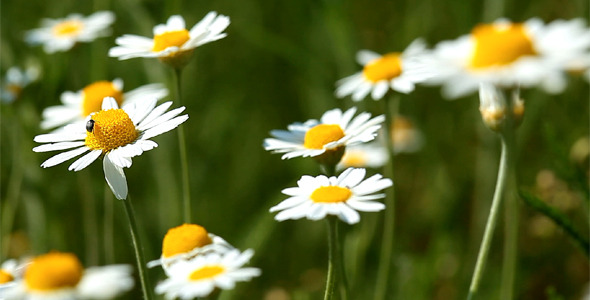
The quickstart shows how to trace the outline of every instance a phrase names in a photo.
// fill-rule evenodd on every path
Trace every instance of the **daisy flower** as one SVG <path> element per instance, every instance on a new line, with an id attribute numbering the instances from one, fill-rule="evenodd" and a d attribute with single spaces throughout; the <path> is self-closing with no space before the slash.
<path id="1" fill-rule="evenodd" d="M 414 124 L 409 118 L 402 116 L 397 115 L 395 118 L 391 128 L 390 132 L 392 136 L 393 145 L 393 149 L 395 154 L 404 153 L 410 153 L 418 151 L 422 146 L 424 142 L 423 136 L 420 130 L 416 128 Z"/>
<path id="2" fill-rule="evenodd" d="M 90 42 L 99 37 L 106 36 L 110 34 L 109 26 L 115 21 L 115 15 L 109 11 L 99 11 L 85 18 L 79 14 L 71 14 L 63 19 L 46 19 L 42 20 L 42 28 L 40 28 L 28 31 L 25 38 L 27 42 L 34 45 L 43 44 L 45 53 L 52 53 L 60 51 L 67 51 L 73 47 L 77 42 Z"/>
<path id="3" fill-rule="evenodd" d="M 97 81 L 88 85 L 78 92 L 65 91 L 61 96 L 62 105 L 48 107 L 43 112 L 43 119 L 40 125 L 42 129 L 48 129 L 73 123 L 80 124 L 84 124 L 87 116 L 95 112 L 100 111 L 104 97 L 110 97 L 114 98 L 119 106 L 133 103 L 151 97 L 160 100 L 168 95 L 168 91 L 162 84 L 152 84 L 142 86 L 130 91 L 123 93 L 123 80 L 117 78 L 112 81 Z"/>
<path id="4" fill-rule="evenodd" d="M 12 67 L 8 69 L 5 77 L 0 88 L 0 97 L 3 103 L 11 103 L 19 98 L 24 88 L 31 83 L 38 79 L 40 72 L 39 68 L 31 66 L 24 71 L 17 67 Z"/>
<path id="5" fill-rule="evenodd" d="M 352 107 L 344 113 L 339 109 L 330 110 L 324 113 L 320 120 L 309 120 L 304 123 L 294 123 L 288 126 L 288 130 L 274 130 L 270 133 L 273 138 L 268 138 L 264 140 L 264 148 L 275 153 L 285 153 L 281 159 L 288 159 L 296 157 L 318 157 L 326 153 L 343 152 L 346 146 L 357 144 L 370 141 L 374 139 L 382 123 L 386 118 L 382 115 L 378 116 L 371 119 L 371 114 L 366 112 L 360 114 L 353 118 L 357 108 Z M 339 155 L 334 165 L 340 160 L 342 154 Z"/>
<path id="6" fill-rule="evenodd" d="M 470 34 L 462 36 L 455 40 L 440 42 L 431 53 L 420 58 L 422 68 L 430 70 L 430 78 L 427 83 L 443 85 L 442 94 L 448 98 L 457 98 L 478 90 L 480 82 L 492 84 L 500 88 L 528 87 L 539 86 L 548 92 L 555 93 L 561 92 L 565 86 L 565 71 L 572 68 L 575 59 L 586 56 L 590 47 L 590 31 L 584 27 L 584 21 L 577 19 L 569 21 L 558 20 L 546 25 L 540 19 L 531 19 L 522 23 L 513 23 L 503 18 L 491 24 L 481 24 L 474 27 Z M 580 61 L 583 65 L 587 58 Z"/>
<path id="7" fill-rule="evenodd" d="M 16 261 L 18 260 L 13 259 L 9 259 L 2 263 L 0 267 L 0 292 L 6 291 L 15 285 L 22 277 L 24 267 L 27 263 L 20 263 Z"/>
<path id="8" fill-rule="evenodd" d="M 166 24 L 160 24 L 154 27 L 153 31 L 154 39 L 140 36 L 127 34 L 116 39 L 117 46 L 109 49 L 109 56 L 113 57 L 117 57 L 122 60 L 138 57 L 155 57 L 160 59 L 165 62 L 175 65 L 182 66 L 190 58 L 192 53 L 195 48 L 204 44 L 224 38 L 227 34 L 223 32 L 230 23 L 229 17 L 223 15 L 219 15 L 215 12 L 209 12 L 204 18 L 189 30 L 186 29 L 184 19 L 178 15 L 174 15 L 169 18 Z"/>
<path id="9" fill-rule="evenodd" d="M 162 249 L 162 254 L 160 259 L 149 262 L 147 267 L 153 267 L 161 264 L 167 273 L 172 264 L 181 260 L 190 260 L 196 256 L 211 252 L 223 252 L 234 248 L 222 238 L 213 234 L 207 232 L 205 228 L 196 224 L 185 224 L 169 229 L 163 240 Z"/>
<path id="10" fill-rule="evenodd" d="M 348 168 L 337 177 L 327 177 L 323 175 L 315 177 L 305 175 L 297 182 L 298 186 L 285 189 L 281 192 L 291 197 L 271 208 L 270 212 L 280 212 L 274 217 L 278 221 L 283 221 L 289 219 L 299 219 L 305 217 L 311 220 L 318 220 L 330 215 L 338 216 L 341 220 L 349 224 L 359 223 L 360 217 L 358 211 L 373 212 L 385 209 L 385 205 L 374 200 L 384 198 L 385 194 L 374 194 L 393 185 L 392 181 L 377 174 L 365 179 L 366 170 L 361 168 Z"/>
<path id="11" fill-rule="evenodd" d="M 417 39 L 408 46 L 402 53 L 394 52 L 383 55 L 367 50 L 362 50 L 357 53 L 357 61 L 364 66 L 363 71 L 342 79 L 337 82 L 336 96 L 340 98 L 352 95 L 353 101 L 359 101 L 363 99 L 370 93 L 373 100 L 378 100 L 382 98 L 390 88 L 398 92 L 407 93 L 413 92 L 415 84 L 426 79 L 423 74 L 412 71 L 413 62 L 412 58 L 417 55 L 424 53 L 426 48 L 424 43 L 421 39 Z"/>
<path id="12" fill-rule="evenodd" d="M 239 250 L 232 250 L 227 252 L 221 253 L 214 252 L 199 256 L 189 261 L 181 261 L 171 266 L 168 276 L 168 278 L 158 284 L 155 289 L 157 294 L 165 294 L 166 299 L 191 299 L 199 297 L 207 297 L 215 288 L 226 289 L 233 289 L 236 282 L 243 281 L 248 281 L 252 278 L 261 275 L 260 269 L 250 267 L 244 268 L 243 265 L 247 263 L 253 255 L 253 250 L 247 250 L 241 253 Z"/>
<path id="13" fill-rule="evenodd" d="M 372 168 L 379 168 L 385 165 L 389 159 L 387 151 L 379 142 L 372 142 L 370 143 L 354 145 L 350 147 L 347 147 L 343 156 L 337 167 L 338 170 L 342 170 L 350 167 L 361 168 L 369 167 Z"/>
<path id="14" fill-rule="evenodd" d="M 22 278 L 18 280 L 11 287 L 4 289 L 0 286 L 0 291 L 10 299 L 46 300 L 69 299 L 112 299 L 131 289 L 135 283 L 131 275 L 132 269 L 129 265 L 115 265 L 100 267 L 93 267 L 84 269 L 78 258 L 73 254 L 69 253 L 52 252 L 36 257 L 27 265 Z"/>
<path id="15" fill-rule="evenodd" d="M 36 152 L 44 152 L 75 148 L 54 156 L 43 162 L 41 166 L 45 168 L 55 166 L 75 157 L 87 153 L 69 166 L 69 170 L 78 171 L 83 169 L 100 157 L 103 157 L 103 167 L 106 181 L 113 192 L 118 199 L 126 199 L 128 190 L 126 179 L 123 168 L 132 166 L 132 158 L 156 147 L 156 143 L 149 139 L 153 137 L 174 129 L 188 119 L 188 115 L 177 116 L 186 108 L 182 107 L 166 112 L 173 102 L 167 102 L 156 107 L 157 99 L 151 98 L 124 106 L 120 109 L 115 99 L 107 96 L 102 102 L 102 110 L 88 116 L 86 124 L 74 124 L 66 126 L 59 132 L 35 136 L 34 141 L 45 144 L 32 148 Z"/>

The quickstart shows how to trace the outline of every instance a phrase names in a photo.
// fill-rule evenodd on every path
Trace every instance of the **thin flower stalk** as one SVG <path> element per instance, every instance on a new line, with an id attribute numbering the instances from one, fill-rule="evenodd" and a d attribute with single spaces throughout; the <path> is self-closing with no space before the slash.
<path id="1" fill-rule="evenodd" d="M 124 205 L 125 210 L 128 221 L 135 254 L 137 266 L 141 284 L 144 299 L 149 300 L 153 298 L 152 288 L 148 281 L 147 274 L 146 261 L 143 252 L 143 247 L 139 238 L 138 233 L 134 212 L 131 202 L 128 196 L 128 198 L 122 201 Z"/>
<path id="2" fill-rule="evenodd" d="M 183 217 L 185 223 L 191 223 L 191 201 L 189 172 L 187 152 L 186 149 L 186 141 L 185 134 L 183 126 L 179 126 L 178 130 L 178 135 L 179 147 L 181 163 L 182 181 L 183 193 Z M 177 100 L 180 105 L 181 103 L 181 82 L 182 68 L 174 68 L 175 79 L 176 83 L 176 90 Z"/>
<path id="3" fill-rule="evenodd" d="M 333 298 L 335 284 L 336 282 L 336 263 L 337 265 L 336 256 L 336 245 L 337 241 L 336 236 L 336 218 L 327 218 L 328 232 L 328 240 L 329 254 L 327 275 L 325 292 L 324 295 L 324 300 L 329 300 Z"/>
<path id="4" fill-rule="evenodd" d="M 386 192 L 385 204 L 386 208 L 385 214 L 383 234 L 380 257 L 380 262 L 377 275 L 376 286 L 375 299 L 386 299 L 387 291 L 391 281 L 389 279 L 391 273 L 391 269 L 394 243 L 395 209 L 395 188 L 393 185 Z M 385 99 L 384 103 L 386 116 L 386 123 L 389 126 L 384 126 L 384 130 L 386 145 L 388 150 L 389 158 L 388 162 L 384 171 L 386 177 L 393 179 L 394 171 L 394 144 L 390 125 L 394 123 L 399 107 L 399 95 L 394 95 L 389 98 Z"/>

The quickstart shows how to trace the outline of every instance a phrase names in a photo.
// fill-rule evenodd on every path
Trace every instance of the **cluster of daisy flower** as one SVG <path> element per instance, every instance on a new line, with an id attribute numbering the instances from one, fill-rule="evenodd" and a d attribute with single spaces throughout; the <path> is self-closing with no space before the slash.
<path id="1" fill-rule="evenodd" d="M 242 252 L 232 246 L 220 237 L 210 233 L 202 226 L 194 224 L 184 224 L 168 230 L 163 240 L 162 247 L 162 254 L 159 260 L 151 261 L 147 266 L 152 267 L 161 265 L 168 278 L 159 283 L 156 287 L 156 293 L 165 295 L 167 299 L 192 299 L 198 297 L 208 297 L 216 288 L 223 289 L 232 289 L 236 282 L 249 280 L 254 277 L 259 276 L 261 272 L 258 268 L 243 267 L 255 253 L 250 249 Z"/>
<path id="2" fill-rule="evenodd" d="M 134 282 L 132 275 L 132 267 L 128 265 L 114 265 L 84 268 L 79 259 L 73 253 L 50 252 L 34 257 L 18 261 L 13 259 L 5 261 L 0 268 L 0 298 L 8 300 L 33 299 L 112 299 L 121 295 L 133 288 Z"/>

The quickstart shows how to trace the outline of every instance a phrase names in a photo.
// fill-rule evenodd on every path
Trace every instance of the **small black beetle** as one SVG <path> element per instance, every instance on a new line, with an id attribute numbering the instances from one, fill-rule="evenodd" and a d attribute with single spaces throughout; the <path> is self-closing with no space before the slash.
<path id="1" fill-rule="evenodd" d="M 93 132 L 95 121 L 91 119 L 87 121 L 86 126 L 86 130 L 89 132 Z"/>

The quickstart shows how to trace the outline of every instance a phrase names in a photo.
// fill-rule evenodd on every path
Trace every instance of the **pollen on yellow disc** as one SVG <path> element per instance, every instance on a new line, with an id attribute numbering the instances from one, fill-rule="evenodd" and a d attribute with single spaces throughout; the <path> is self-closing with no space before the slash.
<path id="1" fill-rule="evenodd" d="M 225 270 L 226 269 L 222 266 L 216 265 L 212 266 L 205 266 L 192 272 L 189 276 L 189 279 L 194 281 L 211 278 L 215 276 L 224 272 Z"/>
<path id="2" fill-rule="evenodd" d="M 10 282 L 14 280 L 14 277 L 9 273 L 4 270 L 0 270 L 0 284 L 6 283 Z"/>
<path id="3" fill-rule="evenodd" d="M 154 44 L 152 50 L 157 52 L 173 46 L 180 47 L 191 38 L 188 31 L 184 29 L 176 31 L 171 31 L 160 34 L 154 36 Z"/>
<path id="4" fill-rule="evenodd" d="M 83 96 L 82 112 L 82 116 L 85 117 L 94 112 L 100 111 L 103 100 L 106 97 L 112 97 L 115 99 L 119 106 L 121 106 L 123 101 L 123 93 L 118 89 L 115 86 L 112 82 L 108 81 L 97 81 L 87 86 L 82 90 Z"/>
<path id="5" fill-rule="evenodd" d="M 55 25 L 54 24 L 53 31 L 56 36 L 71 36 L 76 35 L 80 32 L 83 27 L 83 23 L 77 20 L 71 20 L 69 21 L 65 21 Z"/>
<path id="6" fill-rule="evenodd" d="M 402 72 L 402 62 L 400 57 L 400 53 L 388 53 L 380 58 L 370 62 L 364 67 L 363 72 L 364 77 L 368 80 L 372 82 L 377 82 L 383 80 L 390 80 L 394 78 L 399 76 Z"/>
<path id="7" fill-rule="evenodd" d="M 304 147 L 310 149 L 323 149 L 324 145 L 338 140 L 344 137 L 344 133 L 342 129 L 339 125 L 329 124 L 320 124 L 315 126 L 306 132 L 304 139 Z"/>
<path id="8" fill-rule="evenodd" d="M 495 66 L 501 66 L 509 64 L 524 56 L 532 56 L 536 54 L 534 47 L 530 38 L 527 34 L 524 25 L 519 23 L 514 24 L 500 25 L 495 25 L 485 24 L 476 26 L 472 31 L 472 35 L 474 40 L 474 46 L 470 64 L 472 68 L 485 68 Z"/>
<path id="9" fill-rule="evenodd" d="M 317 203 L 333 203 L 344 202 L 348 200 L 353 193 L 347 188 L 342 187 L 338 186 L 323 186 L 316 189 L 310 196 L 311 200 Z"/>
<path id="10" fill-rule="evenodd" d="M 76 256 L 70 253 L 51 252 L 47 254 L 36 257 L 27 268 L 24 277 L 25 282 L 28 287 L 33 290 L 46 291 L 64 288 L 71 288 L 76 286 L 82 277 L 83 268 L 80 262 Z"/>
<path id="11" fill-rule="evenodd" d="M 179 226 L 169 229 L 163 240 L 162 253 L 163 257 L 170 257 L 177 254 L 188 252 L 192 250 L 212 243 L 212 241 L 204 227 L 194 224 L 184 224 Z"/>
<path id="12" fill-rule="evenodd" d="M 138 133 L 132 121 L 124 110 L 120 109 L 109 109 L 100 111 L 92 115 L 92 120 L 94 120 L 94 124 L 92 132 L 88 132 L 84 144 L 93 150 L 101 150 L 105 153 L 111 150 L 134 142 L 138 138 Z"/>

